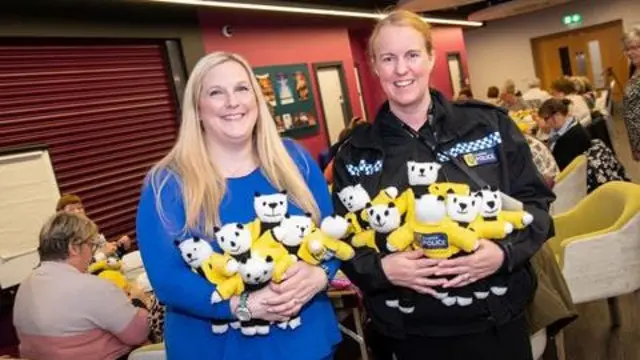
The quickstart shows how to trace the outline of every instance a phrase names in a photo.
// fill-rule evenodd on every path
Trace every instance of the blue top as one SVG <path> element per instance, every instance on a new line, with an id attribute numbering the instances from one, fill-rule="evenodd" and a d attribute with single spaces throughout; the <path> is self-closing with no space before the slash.
<path id="1" fill-rule="evenodd" d="M 236 320 L 230 310 L 229 300 L 212 305 L 210 300 L 215 286 L 190 270 L 181 257 L 174 240 L 202 234 L 194 230 L 185 230 L 185 216 L 181 191 L 181 181 L 175 173 L 165 173 L 168 179 L 160 194 L 160 198 L 163 215 L 158 215 L 156 198 L 150 177 L 146 179 L 141 195 L 137 216 L 137 238 L 146 270 L 158 300 L 167 306 L 165 321 L 165 342 L 168 360 L 288 360 L 318 360 L 332 357 L 334 346 L 342 340 L 331 301 L 322 291 L 301 310 L 302 325 L 293 330 L 289 329 L 283 330 L 274 325 L 270 327 L 270 334 L 249 337 L 231 329 L 222 335 L 212 334 L 211 319 Z M 226 193 L 220 207 L 221 223 L 237 222 L 246 223 L 256 218 L 253 206 L 254 193 L 268 194 L 278 192 L 258 169 L 243 177 L 228 179 Z M 299 168 L 311 190 L 320 209 L 322 218 L 331 214 L 333 209 L 327 185 L 320 170 L 311 157 L 301 146 L 290 140 L 284 140 L 285 146 Z M 331 278 L 340 266 L 337 260 L 327 262 Z M 303 214 L 301 210 L 290 202 L 289 214 Z M 218 245 L 213 242 L 214 248 L 219 251 Z"/>

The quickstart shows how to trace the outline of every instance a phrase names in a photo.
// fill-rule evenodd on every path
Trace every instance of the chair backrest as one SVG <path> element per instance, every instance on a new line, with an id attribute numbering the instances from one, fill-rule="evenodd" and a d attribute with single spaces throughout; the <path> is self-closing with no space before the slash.
<path id="1" fill-rule="evenodd" d="M 128 360 L 166 360 L 166 355 L 165 351 L 164 342 L 159 344 L 155 344 L 143 346 L 135 350 L 128 355 Z"/>
<path id="2" fill-rule="evenodd" d="M 598 188 L 577 205 L 575 209 L 561 217 L 581 219 L 573 228 L 573 235 L 563 240 L 562 245 L 564 249 L 563 273 L 566 279 L 574 302 L 579 303 L 608 298 L 630 293 L 640 289 L 640 185 L 624 182 L 612 181 Z M 563 227 L 567 227 L 566 221 Z M 556 223 L 562 221 L 557 219 Z"/>
<path id="3" fill-rule="evenodd" d="M 556 199 L 551 208 L 551 213 L 555 215 L 563 213 L 571 209 L 581 200 L 587 195 L 587 159 L 586 155 L 580 155 L 573 160 L 556 178 L 555 184 L 553 190 L 556 196 Z"/>

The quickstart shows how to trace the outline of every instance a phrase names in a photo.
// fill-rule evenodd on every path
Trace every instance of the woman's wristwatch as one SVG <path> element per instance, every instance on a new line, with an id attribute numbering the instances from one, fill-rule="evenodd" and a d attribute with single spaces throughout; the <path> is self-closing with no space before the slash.
<path id="1" fill-rule="evenodd" d="M 251 312 L 248 307 L 248 302 L 249 292 L 245 291 L 240 295 L 238 305 L 236 309 L 235 315 L 239 321 L 245 322 L 250 321 L 252 318 Z"/>

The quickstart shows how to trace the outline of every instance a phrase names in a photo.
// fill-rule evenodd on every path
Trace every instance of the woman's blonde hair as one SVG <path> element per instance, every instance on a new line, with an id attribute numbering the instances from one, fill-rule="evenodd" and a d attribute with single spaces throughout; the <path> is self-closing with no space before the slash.
<path id="1" fill-rule="evenodd" d="M 626 48 L 632 42 L 636 41 L 640 41 L 640 25 L 635 25 L 627 32 L 623 35 L 623 43 L 625 47 Z"/>
<path id="2" fill-rule="evenodd" d="M 210 159 L 202 127 L 200 123 L 199 101 L 201 97 L 204 77 L 215 67 L 227 62 L 234 62 L 242 66 L 248 74 L 258 107 L 258 117 L 253 133 L 252 140 L 261 170 L 275 188 L 279 190 L 286 190 L 292 201 L 303 210 L 312 214 L 315 221 L 319 221 L 319 210 L 314 198 L 298 167 L 295 163 L 282 142 L 266 102 L 250 66 L 245 59 L 236 54 L 224 52 L 216 52 L 204 56 L 195 66 L 186 85 L 181 117 L 181 124 L 177 141 L 171 151 L 153 167 L 151 174 L 152 183 L 156 196 L 157 210 L 162 215 L 161 191 L 171 174 L 164 170 L 170 170 L 179 176 L 182 183 L 182 194 L 186 216 L 186 226 L 193 229 L 200 228 L 209 236 L 213 235 L 215 226 L 220 225 L 219 207 L 226 191 L 226 180 Z"/>
<path id="3" fill-rule="evenodd" d="M 405 10 L 397 10 L 390 13 L 385 17 L 379 20 L 373 30 L 368 42 L 368 54 L 372 62 L 375 62 L 375 50 L 374 48 L 375 42 L 382 28 L 386 26 L 404 26 L 412 28 L 421 34 L 424 39 L 427 52 L 430 56 L 432 54 L 433 46 L 432 39 L 431 26 L 415 13 Z"/>

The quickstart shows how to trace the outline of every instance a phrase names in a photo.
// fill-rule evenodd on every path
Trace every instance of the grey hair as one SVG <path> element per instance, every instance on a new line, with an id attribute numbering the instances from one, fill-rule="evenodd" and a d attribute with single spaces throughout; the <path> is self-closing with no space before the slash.
<path id="1" fill-rule="evenodd" d="M 39 244 L 38 251 L 41 261 L 62 261 L 67 259 L 69 255 L 69 246 L 77 246 L 95 238 L 98 234 L 98 229 L 95 223 L 88 219 L 85 215 L 61 211 L 54 214 L 42 227 L 39 236 Z"/>
<path id="2" fill-rule="evenodd" d="M 539 78 L 533 78 L 529 83 L 529 88 L 540 88 L 541 86 L 541 82 Z"/>
<path id="3" fill-rule="evenodd" d="M 640 41 L 640 24 L 632 27 L 629 31 L 624 34 L 623 38 L 623 42 L 625 46 L 634 41 Z"/>

